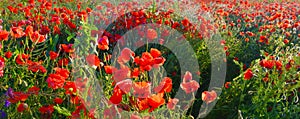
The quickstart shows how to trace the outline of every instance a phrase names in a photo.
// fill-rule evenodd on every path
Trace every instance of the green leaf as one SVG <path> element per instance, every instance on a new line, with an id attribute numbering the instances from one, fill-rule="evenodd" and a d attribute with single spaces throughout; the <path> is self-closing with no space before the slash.
<path id="1" fill-rule="evenodd" d="M 66 116 L 71 116 L 71 112 L 67 109 L 64 107 L 62 107 L 62 108 L 57 105 L 58 106 L 54 106 L 54 109 L 58 111 L 59 114 L 62 114 Z"/>

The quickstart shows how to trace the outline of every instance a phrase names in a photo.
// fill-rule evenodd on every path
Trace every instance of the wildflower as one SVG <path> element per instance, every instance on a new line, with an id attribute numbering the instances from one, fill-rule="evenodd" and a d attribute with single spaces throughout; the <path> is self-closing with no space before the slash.
<path id="1" fill-rule="evenodd" d="M 31 86 L 33 87 L 29 88 L 27 92 L 29 93 L 27 94 L 33 94 L 38 95 L 40 88 L 39 88 L 35 86 Z"/>
<path id="2" fill-rule="evenodd" d="M 194 80 L 192 80 L 192 74 L 188 71 L 187 71 L 184 76 L 183 81 L 180 86 L 187 94 L 197 91 L 200 86 L 199 87 L 199 83 Z"/>
<path id="3" fill-rule="evenodd" d="M 3 40 L 7 41 L 8 40 L 9 32 L 8 32 L 4 30 L 0 30 L 0 41 L 4 41 Z"/>
<path id="4" fill-rule="evenodd" d="M 8 59 L 12 56 L 12 52 L 8 51 L 5 53 L 5 57 Z"/>
<path id="5" fill-rule="evenodd" d="M 20 103 L 17 108 L 18 113 L 19 112 L 22 112 L 28 109 L 28 105 L 25 103 Z"/>
<path id="6" fill-rule="evenodd" d="M 53 105 L 46 105 L 41 107 L 40 106 L 39 110 L 41 114 L 52 114 L 54 110 L 53 106 L 54 107 Z"/>
<path id="7" fill-rule="evenodd" d="M 118 58 L 118 62 L 121 64 L 127 63 L 131 58 L 132 57 L 136 56 L 135 55 L 135 54 L 132 50 L 128 48 L 124 48 L 121 52 L 120 56 Z"/>
<path id="8" fill-rule="evenodd" d="M 109 41 L 107 36 L 103 36 L 103 37 L 98 39 L 98 48 L 101 50 L 108 50 L 109 48 Z"/>
<path id="9" fill-rule="evenodd" d="M 121 89 L 124 94 L 127 94 L 129 91 L 130 93 L 130 91 L 132 87 L 132 83 L 131 79 L 128 79 L 121 81 L 117 83 L 116 84 L 117 88 L 118 86 L 120 90 Z"/>
<path id="10" fill-rule="evenodd" d="M 5 107 L 9 107 L 11 103 L 12 102 L 10 102 L 7 100 L 5 100 L 5 104 L 4 105 Z"/>
<path id="11" fill-rule="evenodd" d="M 153 29 L 148 29 L 146 35 L 146 36 L 149 40 L 153 40 L 157 38 L 157 32 Z"/>
<path id="12" fill-rule="evenodd" d="M 55 60 L 58 56 L 58 54 L 56 52 L 52 51 L 49 52 L 50 58 L 51 60 Z"/>
<path id="13" fill-rule="evenodd" d="M 121 89 L 117 87 L 115 87 L 113 93 L 113 95 L 109 98 L 111 99 L 109 99 L 111 103 L 115 104 L 119 104 L 122 100 L 122 96 L 123 94 Z"/>
<path id="14" fill-rule="evenodd" d="M 148 101 L 150 106 L 151 106 L 151 107 L 149 111 L 150 112 L 162 105 L 165 104 L 165 99 L 162 97 L 164 96 L 163 93 L 157 93 L 159 94 L 155 94 L 151 95 L 151 96 Z"/>
<path id="15" fill-rule="evenodd" d="M 159 86 L 155 87 L 154 90 L 156 93 L 162 93 L 166 92 L 167 93 L 171 92 L 172 88 L 172 79 L 168 77 L 166 77 L 160 82 Z"/>
<path id="16" fill-rule="evenodd" d="M 125 79 L 130 77 L 131 73 L 129 68 L 127 67 L 126 67 L 116 70 L 113 71 L 113 79 L 116 83 L 121 81 Z"/>
<path id="17" fill-rule="evenodd" d="M 47 82 L 49 87 L 53 89 L 55 89 L 62 88 L 65 82 L 65 78 L 58 74 L 50 74 L 46 81 Z"/>
<path id="18" fill-rule="evenodd" d="M 55 73 L 58 74 L 64 78 L 65 78 L 65 79 L 69 77 L 70 72 L 66 69 L 62 68 L 55 68 L 53 69 L 57 72 Z"/>
<path id="19" fill-rule="evenodd" d="M 149 108 L 150 107 L 149 104 L 148 100 L 150 99 L 147 98 L 138 98 L 137 101 L 137 106 L 140 111 L 143 111 Z"/>
<path id="20" fill-rule="evenodd" d="M 45 35 L 41 35 L 38 31 L 33 32 L 30 36 L 30 40 L 35 43 L 41 43 L 45 41 Z"/>
<path id="21" fill-rule="evenodd" d="M 101 62 L 97 55 L 93 54 L 88 54 L 90 55 L 86 56 L 86 60 L 88 64 L 94 67 L 100 66 Z"/>
<path id="22" fill-rule="evenodd" d="M 150 52 L 151 56 L 154 58 L 160 57 L 161 55 L 161 53 L 158 49 L 152 48 L 151 47 Z"/>
<path id="23" fill-rule="evenodd" d="M 61 44 L 61 46 L 64 52 L 69 53 L 71 53 L 75 51 L 74 47 L 73 49 L 73 44 Z"/>
<path id="24" fill-rule="evenodd" d="M 26 34 L 22 31 L 24 30 L 20 27 L 11 27 L 11 36 L 15 38 L 20 38 L 24 36 Z"/>
<path id="25" fill-rule="evenodd" d="M 58 66 L 62 67 L 63 66 L 67 66 L 69 63 L 69 59 L 67 58 L 63 58 L 58 61 Z"/>
<path id="26" fill-rule="evenodd" d="M 230 86 L 232 84 L 230 83 L 232 82 L 226 82 L 224 86 L 227 90 Z"/>
<path id="27" fill-rule="evenodd" d="M 273 68 L 275 64 L 274 60 L 266 60 L 264 59 L 260 61 L 260 65 L 263 67 L 264 67 L 268 69 L 272 69 Z"/>
<path id="28" fill-rule="evenodd" d="M 65 92 L 66 90 L 65 94 L 70 95 L 74 94 L 78 91 L 77 90 L 75 83 L 71 81 L 67 81 L 65 85 L 64 86 Z"/>
<path id="29" fill-rule="evenodd" d="M 47 71 L 45 67 L 41 65 L 42 64 L 38 62 L 34 62 L 28 61 L 28 70 L 29 70 L 35 73 L 38 72 L 38 71 L 42 73 L 46 73 Z"/>
<path id="30" fill-rule="evenodd" d="M 252 70 L 251 69 L 247 69 L 245 73 L 244 74 L 244 80 L 250 80 L 253 76 Z"/>
<path id="31" fill-rule="evenodd" d="M 174 110 L 176 105 L 179 101 L 179 99 L 175 98 L 173 99 L 169 98 L 168 100 L 167 107 L 168 109 L 173 110 Z"/>
<path id="32" fill-rule="evenodd" d="M 208 104 L 214 101 L 217 97 L 217 93 L 213 90 L 211 91 L 204 91 L 202 94 L 202 100 Z"/>
<path id="33" fill-rule="evenodd" d="M 117 69 L 112 66 L 104 66 L 105 72 L 108 74 L 112 74 L 114 72 L 112 71 Z"/>
<path id="34" fill-rule="evenodd" d="M 133 85 L 133 93 L 136 97 L 143 98 L 148 98 L 146 97 L 150 96 L 151 93 L 150 88 L 150 83 L 143 81 L 141 82 L 135 82 Z"/>
<path id="35" fill-rule="evenodd" d="M 25 65 L 27 62 L 29 58 L 29 55 L 25 54 L 19 54 L 16 59 L 16 63 L 20 65 Z"/>
<path id="36" fill-rule="evenodd" d="M 4 111 L 0 110 L 0 118 L 3 119 L 7 117 L 7 115 Z"/>
<path id="37" fill-rule="evenodd" d="M 53 99 L 54 103 L 58 104 L 62 104 L 63 103 L 63 99 L 62 99 L 58 97 L 56 97 L 55 99 L 54 97 L 54 101 Z"/>

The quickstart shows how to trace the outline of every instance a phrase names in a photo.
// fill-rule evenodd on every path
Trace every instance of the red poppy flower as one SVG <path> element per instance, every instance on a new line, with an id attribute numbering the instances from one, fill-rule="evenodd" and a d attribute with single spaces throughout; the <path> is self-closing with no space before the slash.
<path id="1" fill-rule="evenodd" d="M 137 100 L 137 106 L 140 111 L 143 111 L 149 108 L 150 106 L 149 105 L 148 98 L 141 98 Z"/>
<path id="2" fill-rule="evenodd" d="M 94 67 L 100 66 L 101 61 L 100 60 L 97 55 L 93 54 L 89 54 L 86 58 L 87 63 L 92 66 L 96 66 Z"/>
<path id="3" fill-rule="evenodd" d="M 112 66 L 104 66 L 104 69 L 107 74 L 112 74 L 114 72 L 112 71 L 118 70 Z"/>
<path id="4" fill-rule="evenodd" d="M 77 91 L 77 89 L 75 83 L 71 81 L 67 81 L 65 85 L 64 86 L 65 92 L 66 90 L 65 94 L 67 95 L 71 95 L 76 93 Z"/>
<path id="5" fill-rule="evenodd" d="M 48 26 L 43 25 L 40 30 L 39 32 L 41 35 L 45 35 L 50 33 L 50 30 Z"/>
<path id="6" fill-rule="evenodd" d="M 181 24 L 185 27 L 187 27 L 191 24 L 187 18 L 184 18 L 181 22 Z"/>
<path id="7" fill-rule="evenodd" d="M 290 43 L 289 42 L 289 40 L 288 39 L 284 39 L 283 43 L 284 42 L 286 44 Z"/>
<path id="8" fill-rule="evenodd" d="M 120 64 L 127 63 L 131 58 L 132 57 L 136 56 L 135 55 L 135 54 L 132 50 L 128 48 L 124 48 L 121 52 L 120 56 L 118 57 L 118 61 Z"/>
<path id="9" fill-rule="evenodd" d="M 262 80 L 265 82 L 268 82 L 269 80 L 269 75 L 268 72 Z"/>
<path id="10" fill-rule="evenodd" d="M 139 68 L 134 68 L 131 73 L 131 78 L 138 78 L 139 74 L 140 76 L 140 72 Z"/>
<path id="11" fill-rule="evenodd" d="M 148 101 L 150 106 L 151 106 L 151 107 L 149 111 L 150 112 L 162 105 L 165 104 L 165 99 L 162 97 L 164 96 L 163 93 L 157 93 L 159 94 L 155 94 L 151 95 L 151 96 Z"/>
<path id="12" fill-rule="evenodd" d="M 211 91 L 204 91 L 202 94 L 202 100 L 208 104 L 214 101 L 217 97 L 217 93 L 213 90 Z"/>
<path id="13" fill-rule="evenodd" d="M 151 93 L 150 88 L 150 83 L 143 81 L 141 82 L 135 82 L 133 85 L 133 95 L 134 93 L 135 97 L 142 98 L 148 98 L 146 97 L 150 96 Z"/>
<path id="14" fill-rule="evenodd" d="M 38 31 L 33 32 L 30 36 L 30 40 L 35 43 L 41 43 L 45 41 L 45 36 L 40 34 Z"/>
<path id="15" fill-rule="evenodd" d="M 153 59 L 153 56 L 148 52 L 144 52 L 143 54 L 142 52 L 142 56 L 137 62 L 139 63 L 137 64 L 141 66 L 139 67 L 143 70 L 150 71 L 152 69 L 153 61 L 152 63 Z"/>
<path id="16" fill-rule="evenodd" d="M 33 30 L 34 32 L 33 27 L 33 26 L 30 25 L 26 27 L 25 32 L 26 36 L 31 36 L 29 35 L 33 34 Z"/>
<path id="17" fill-rule="evenodd" d="M 121 89 L 124 94 L 125 94 L 129 93 L 132 87 L 132 80 L 131 79 L 128 79 L 121 81 L 117 83 L 116 82 L 116 87 L 120 87 L 118 88 Z"/>
<path id="18" fill-rule="evenodd" d="M 53 88 L 51 89 L 55 89 L 62 88 L 65 82 L 65 78 L 58 74 L 50 74 L 47 79 L 46 82 L 48 83 L 48 87 Z"/>
<path id="19" fill-rule="evenodd" d="M 150 49 L 150 53 L 154 59 L 155 58 L 156 58 L 161 56 L 161 52 L 157 49 L 153 48 Z"/>
<path id="20" fill-rule="evenodd" d="M 260 61 L 260 65 L 263 67 L 264 67 L 268 69 L 272 69 L 273 68 L 275 64 L 274 60 L 266 60 L 264 59 Z"/>
<path id="21" fill-rule="evenodd" d="M 19 112 L 22 112 L 28 109 L 28 105 L 25 103 L 20 103 L 17 108 L 18 113 Z"/>
<path id="22" fill-rule="evenodd" d="M 54 110 L 54 106 L 52 105 L 47 105 L 40 107 L 39 110 L 41 114 L 52 114 Z"/>
<path id="23" fill-rule="evenodd" d="M 245 38 L 244 40 L 245 42 L 249 42 L 251 40 L 249 38 Z"/>
<path id="24" fill-rule="evenodd" d="M 57 72 L 55 73 L 61 76 L 66 79 L 67 78 L 68 78 L 70 73 L 67 69 L 59 68 L 55 68 L 53 69 Z"/>
<path id="25" fill-rule="evenodd" d="M 5 57 L 8 59 L 12 56 L 12 52 L 8 51 L 5 53 Z"/>
<path id="26" fill-rule="evenodd" d="M 166 92 L 167 93 L 171 92 L 172 88 L 172 79 L 168 77 L 166 77 L 160 82 L 159 86 L 155 87 L 154 90 L 156 93 L 162 93 Z"/>
<path id="27" fill-rule="evenodd" d="M 125 67 L 123 68 L 122 68 L 118 70 L 113 70 L 113 78 L 115 82 L 118 82 L 130 77 L 131 73 L 129 68 Z"/>
<path id="28" fill-rule="evenodd" d="M 182 83 L 181 83 L 180 87 L 181 85 L 181 87 L 187 94 L 197 91 L 200 86 L 199 87 L 199 83 L 194 80 L 191 80 L 193 81 Z"/>
<path id="29" fill-rule="evenodd" d="M 277 70 L 281 70 L 282 68 L 282 62 L 278 60 L 276 62 L 275 60 L 276 68 Z"/>
<path id="30" fill-rule="evenodd" d="M 101 50 L 108 50 L 109 48 L 109 41 L 107 36 L 103 36 L 103 37 L 98 39 L 98 48 Z"/>
<path id="31" fill-rule="evenodd" d="M 250 80 L 253 76 L 252 70 L 251 69 L 247 69 L 244 75 L 244 80 Z"/>
<path id="32" fill-rule="evenodd" d="M 20 38 L 24 36 L 26 34 L 22 31 L 24 30 L 20 27 L 11 27 L 11 36 L 15 38 Z"/>
<path id="33" fill-rule="evenodd" d="M 16 103 L 20 101 L 22 102 L 26 101 L 29 95 L 25 93 L 21 92 L 13 92 L 13 96 L 12 94 L 9 98 L 8 101 L 12 103 Z"/>
<path id="34" fill-rule="evenodd" d="M 73 47 L 73 44 L 61 44 L 61 46 L 64 51 L 65 52 L 67 53 L 71 53 L 75 51 L 75 49 L 71 47 Z"/>
<path id="35" fill-rule="evenodd" d="M 188 71 L 187 71 L 184 76 L 183 81 L 180 86 L 187 94 L 197 91 L 200 86 L 198 82 L 194 80 L 192 80 L 192 74 Z"/>
<path id="36" fill-rule="evenodd" d="M 53 101 L 57 104 L 62 104 L 63 103 L 63 99 L 62 99 L 58 97 L 56 97 L 56 99 L 55 97 Z"/>
<path id="37" fill-rule="evenodd" d="M 3 63 L 5 62 L 4 57 L 3 59 L 0 55 L 0 62 L 4 62 Z"/>
<path id="38" fill-rule="evenodd" d="M 23 65 L 27 63 L 29 56 L 30 55 L 24 54 L 19 54 L 16 59 L 16 63 L 20 65 Z"/>
<path id="39" fill-rule="evenodd" d="M 69 62 L 69 59 L 67 58 L 63 58 L 58 61 L 58 66 L 62 67 L 63 66 L 67 66 Z"/>
<path id="40" fill-rule="evenodd" d="M 50 57 L 51 60 L 55 60 L 59 55 L 55 52 L 54 51 L 50 51 L 49 53 Z"/>
<path id="41" fill-rule="evenodd" d="M 260 36 L 259 42 L 269 44 L 269 41 L 267 37 L 265 36 Z"/>
<path id="42" fill-rule="evenodd" d="M 114 104 L 119 104 L 122 100 L 122 94 L 123 96 L 122 90 L 117 87 L 115 88 L 114 89 L 113 95 L 110 97 L 109 101 L 110 99 L 110 103 L 111 102 Z"/>
<path id="43" fill-rule="evenodd" d="M 36 87 L 37 86 L 32 86 L 32 87 L 28 89 L 27 93 L 29 94 L 33 94 L 38 95 L 40 88 Z"/>
<path id="44" fill-rule="evenodd" d="M 0 41 L 6 40 L 4 41 L 8 40 L 9 32 L 8 32 L 4 30 L 0 30 Z"/>
<path id="45" fill-rule="evenodd" d="M 42 73 L 46 73 L 47 71 L 45 67 L 40 64 L 42 63 L 36 62 L 31 62 L 29 59 L 28 64 L 28 70 L 34 72 L 34 73 L 38 72 L 38 71 Z"/>
<path id="46" fill-rule="evenodd" d="M 231 82 L 226 82 L 224 86 L 227 90 L 230 86 Z"/>
<path id="47" fill-rule="evenodd" d="M 152 29 L 148 29 L 146 35 L 146 37 L 150 40 L 156 39 L 158 35 L 157 34 L 156 30 Z"/>
<path id="48" fill-rule="evenodd" d="M 71 29 L 76 29 L 76 24 L 72 23 L 74 22 L 68 21 L 70 22 L 67 22 L 68 27 Z"/>
<path id="49" fill-rule="evenodd" d="M 53 33 L 56 34 L 61 34 L 60 28 L 56 25 L 53 27 Z"/>
<path id="50" fill-rule="evenodd" d="M 176 98 L 172 99 L 170 97 L 167 104 L 167 108 L 171 110 L 174 110 L 176 105 L 179 101 L 180 100 Z"/>

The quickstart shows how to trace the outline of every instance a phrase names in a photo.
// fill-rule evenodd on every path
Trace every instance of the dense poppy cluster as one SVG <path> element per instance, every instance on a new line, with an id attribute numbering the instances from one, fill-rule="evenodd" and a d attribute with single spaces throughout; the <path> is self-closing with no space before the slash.
<path id="1" fill-rule="evenodd" d="M 299 83 L 300 60 L 299 45 L 300 31 L 299 11 L 300 4 L 296 2 L 263 2 L 243 0 L 226 0 L 204 1 L 197 0 L 185 1 L 167 1 L 123 2 L 116 4 L 109 2 L 102 2 L 96 6 L 77 0 L 58 1 L 46 0 L 30 0 L 22 2 L 14 1 L 0 3 L 0 92 L 4 94 L 3 104 L 0 111 L 0 118 L 29 118 L 37 115 L 41 118 L 99 118 L 96 114 L 97 108 L 89 108 L 92 104 L 91 99 L 96 96 L 88 85 L 95 78 L 103 84 L 107 107 L 101 110 L 100 118 L 112 118 L 122 111 L 132 112 L 130 118 L 142 118 L 135 113 L 155 112 L 156 110 L 165 108 L 176 111 L 178 102 L 184 101 L 171 96 L 176 90 L 176 85 L 188 95 L 192 94 L 199 99 L 208 105 L 219 99 L 223 102 L 216 107 L 230 107 L 229 112 L 234 108 L 234 114 L 238 113 L 255 118 L 261 115 L 274 116 L 274 111 L 279 113 L 276 117 L 293 117 L 295 107 L 277 103 L 285 101 L 299 106 L 297 99 L 299 92 Z M 121 38 L 128 30 L 137 29 L 137 34 L 140 39 L 144 39 L 150 42 L 157 40 L 161 46 L 167 42 L 173 32 L 164 28 L 161 32 L 159 26 L 167 26 L 181 33 L 182 37 L 176 39 L 188 39 L 199 54 L 204 54 L 205 46 L 200 43 L 205 39 L 209 40 L 215 33 L 220 33 L 223 39 L 220 43 L 227 57 L 224 61 L 228 63 L 230 77 L 225 84 L 225 93 L 219 98 L 216 90 L 205 91 L 207 86 L 199 85 L 205 83 L 209 68 L 201 72 L 201 81 L 197 80 L 192 74 L 199 71 L 186 71 L 183 77 L 178 72 L 174 71 L 169 76 L 151 78 L 149 73 L 162 69 L 171 56 L 159 48 L 150 47 L 143 51 L 133 51 L 129 48 L 123 48 L 116 58 L 116 65 L 110 62 L 113 56 L 112 51 L 118 42 L 124 46 L 125 41 Z M 93 49 L 94 52 L 82 51 L 85 70 L 96 71 L 96 77 L 90 77 L 74 66 L 76 60 L 80 58 L 76 44 L 76 36 L 82 36 L 87 31 L 91 31 L 86 34 L 89 40 L 87 49 Z M 177 11 L 192 13 L 195 19 L 191 20 L 187 17 Z M 89 27 L 83 26 L 89 19 L 89 15 L 93 16 Z M 148 42 L 140 40 L 135 45 L 139 47 Z M 100 28 L 102 24 L 114 26 L 106 29 Z M 80 94 L 87 90 L 88 100 Z M 157 24 L 152 27 L 139 27 L 146 24 Z M 210 65 L 210 62 L 199 59 L 204 65 Z M 235 64 L 240 65 L 239 69 L 236 69 Z M 143 118 L 154 118 L 149 115 Z M 194 8 L 192 12 L 186 8 Z M 280 109 L 290 108 L 290 111 Z M 204 91 L 198 94 L 199 89 Z M 79 41 L 84 44 L 85 40 Z M 91 28 L 93 24 L 96 28 Z M 95 37 L 95 41 L 90 40 Z M 95 6 L 91 8 L 87 6 Z"/>
<path id="2" fill-rule="evenodd" d="M 127 111 L 132 110 L 143 111 L 149 109 L 148 111 L 150 112 L 157 108 L 166 103 L 164 97 L 165 93 L 170 93 L 172 90 L 172 79 L 168 77 L 164 77 L 158 86 L 154 87 L 153 91 L 156 93 L 152 94 L 151 88 L 151 84 L 150 80 L 138 81 L 132 81 L 131 78 L 135 79 L 139 79 L 146 71 L 150 71 L 152 68 L 157 68 L 160 66 L 162 66 L 165 60 L 161 55 L 161 52 L 158 50 L 151 47 L 150 52 L 144 52 L 141 57 L 137 55 L 135 58 L 135 53 L 128 48 L 124 48 L 121 52 L 119 57 L 117 58 L 120 65 L 122 69 L 119 69 L 109 66 L 112 71 L 110 71 L 106 67 L 106 73 L 112 73 L 114 82 L 114 87 L 112 96 L 110 97 L 110 101 L 114 104 L 120 104 L 124 107 L 125 105 L 121 103 L 122 99 L 123 95 L 126 95 L 132 91 L 132 97 L 129 97 L 130 103 L 127 107 Z M 137 67 L 132 70 L 125 65 L 131 60 L 133 60 Z"/>

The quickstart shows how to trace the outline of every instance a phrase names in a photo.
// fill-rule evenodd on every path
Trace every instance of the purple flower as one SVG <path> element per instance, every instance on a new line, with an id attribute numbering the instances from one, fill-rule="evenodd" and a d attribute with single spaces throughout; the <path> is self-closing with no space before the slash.
<path id="1" fill-rule="evenodd" d="M 0 118 L 2 119 L 7 117 L 7 115 L 4 111 L 0 110 Z"/>
<path id="2" fill-rule="evenodd" d="M 13 89 L 12 88 L 8 88 L 7 92 L 6 93 L 7 96 L 11 98 L 14 98 Z"/>
<path id="3" fill-rule="evenodd" d="M 9 107 L 11 103 L 12 102 L 10 102 L 7 100 L 5 100 L 5 104 L 4 105 L 5 107 Z"/>

